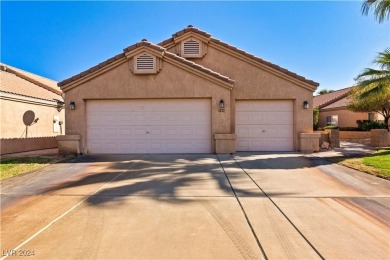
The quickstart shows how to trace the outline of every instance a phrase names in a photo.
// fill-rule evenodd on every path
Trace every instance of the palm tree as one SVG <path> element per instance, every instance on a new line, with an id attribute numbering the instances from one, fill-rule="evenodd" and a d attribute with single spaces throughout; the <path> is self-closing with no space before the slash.
<path id="1" fill-rule="evenodd" d="M 372 62 L 380 67 L 378 69 L 366 68 L 362 73 L 355 78 L 358 83 L 357 88 L 358 86 L 361 90 L 366 89 L 361 95 L 362 98 L 368 97 L 373 95 L 382 94 L 390 90 L 390 48 L 386 48 L 385 51 L 378 53 L 378 57 Z"/>
<path id="2" fill-rule="evenodd" d="M 367 15 L 371 8 L 375 9 L 374 10 L 374 14 L 379 23 L 382 23 L 385 19 L 389 19 L 390 15 L 390 0 L 365 0 L 362 5 L 362 14 Z"/>
<path id="3" fill-rule="evenodd" d="M 357 84 L 351 92 L 351 96 L 355 102 L 352 102 L 358 107 L 363 110 L 371 108 L 377 111 L 384 116 L 386 124 L 388 124 L 390 117 L 390 48 L 386 48 L 384 52 L 379 52 L 377 58 L 372 62 L 378 66 L 378 69 L 367 68 L 359 75 L 355 79 L 357 82 Z"/>

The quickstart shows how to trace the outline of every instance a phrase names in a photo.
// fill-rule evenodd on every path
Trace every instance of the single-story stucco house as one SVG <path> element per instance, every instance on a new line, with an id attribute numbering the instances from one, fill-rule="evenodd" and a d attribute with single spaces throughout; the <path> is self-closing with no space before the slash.
<path id="1" fill-rule="evenodd" d="M 0 118 L 1 124 L 0 138 L 12 138 L 43 137 L 56 136 L 65 133 L 64 125 L 65 115 L 63 107 L 62 91 L 57 87 L 57 82 L 23 70 L 1 63 L 0 66 Z"/>
<path id="2" fill-rule="evenodd" d="M 157 45 L 144 40 L 124 49 L 121 53 L 81 73 L 63 81 L 58 84 L 65 94 L 66 112 L 66 135 L 58 139 L 66 152 L 97 153 L 229 153 L 237 151 L 294 151 L 302 149 L 303 133 L 312 133 L 313 122 L 312 115 L 313 93 L 319 84 L 273 64 L 212 37 L 204 31 L 189 26 Z"/>
<path id="3" fill-rule="evenodd" d="M 354 112 L 347 109 L 347 107 L 350 103 L 349 99 L 348 94 L 351 89 L 351 87 L 342 89 L 325 94 L 314 96 L 313 105 L 315 108 L 319 108 L 319 120 L 317 126 L 319 127 L 323 127 L 331 125 L 335 126 L 344 127 L 358 127 L 357 121 L 362 120 L 377 121 L 384 120 L 383 116 L 378 113 L 374 112 Z"/>

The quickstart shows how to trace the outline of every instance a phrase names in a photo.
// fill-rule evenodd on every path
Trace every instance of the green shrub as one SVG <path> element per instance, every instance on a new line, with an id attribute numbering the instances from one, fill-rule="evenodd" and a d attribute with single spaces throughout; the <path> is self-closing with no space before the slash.
<path id="1" fill-rule="evenodd" d="M 362 130 L 357 127 L 340 127 L 340 131 L 360 131 Z"/>
<path id="2" fill-rule="evenodd" d="M 325 126 L 324 129 L 339 129 L 339 127 L 337 126 Z"/>
<path id="3" fill-rule="evenodd" d="M 375 121 L 361 120 L 357 120 L 358 128 L 364 131 L 369 131 L 372 129 L 387 129 L 386 123 L 381 121 Z"/>

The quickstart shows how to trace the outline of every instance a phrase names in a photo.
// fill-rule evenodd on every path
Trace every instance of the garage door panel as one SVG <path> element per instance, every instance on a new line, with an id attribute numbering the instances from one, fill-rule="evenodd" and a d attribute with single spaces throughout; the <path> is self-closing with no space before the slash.
<path id="1" fill-rule="evenodd" d="M 277 101 L 236 101 L 236 130 L 237 138 L 236 145 L 237 151 L 293 151 L 293 101 Z"/>
<path id="2" fill-rule="evenodd" d="M 109 100 L 105 101 L 87 101 L 87 144 L 89 152 L 95 153 L 192 153 L 211 152 L 211 105 L 210 100 Z"/>

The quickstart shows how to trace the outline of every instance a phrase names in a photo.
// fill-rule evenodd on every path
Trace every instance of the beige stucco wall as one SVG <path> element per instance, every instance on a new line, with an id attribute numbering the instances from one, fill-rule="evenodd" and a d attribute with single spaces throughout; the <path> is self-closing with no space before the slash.
<path id="1" fill-rule="evenodd" d="M 368 120 L 368 113 L 360 113 L 354 112 L 344 109 L 338 109 L 340 110 L 322 111 L 320 112 L 319 116 L 318 127 L 322 127 L 326 126 L 327 120 L 327 116 L 339 115 L 338 116 L 338 121 L 339 127 L 357 127 L 357 125 L 356 121 L 359 120 Z"/>
<path id="2" fill-rule="evenodd" d="M 209 81 L 205 79 L 187 72 L 180 68 L 164 61 L 162 68 L 158 74 L 148 75 L 134 75 L 130 69 L 127 61 L 117 67 L 86 82 L 81 85 L 66 92 L 66 106 L 71 101 L 76 102 L 76 110 L 66 110 L 66 133 L 69 135 L 81 135 L 81 151 L 87 148 L 86 139 L 86 104 L 88 100 L 103 99 L 129 99 L 194 98 L 205 98 L 210 99 L 212 112 L 212 129 L 211 138 L 214 134 L 223 133 L 230 133 L 230 90 Z M 220 99 L 224 99 L 226 108 L 224 112 L 218 112 L 218 106 Z M 214 147 L 214 142 L 211 146 Z"/>
<path id="3" fill-rule="evenodd" d="M 51 106 L 47 104 L 39 104 L 38 100 L 34 102 L 36 104 L 27 103 L 20 101 L 0 99 L 0 123 L 1 127 L 0 138 L 15 138 L 26 137 L 26 127 L 23 121 L 23 116 L 25 112 L 30 110 L 35 113 L 35 118 L 40 118 L 37 122 L 28 127 L 28 137 L 36 137 L 55 136 L 61 133 L 53 133 L 53 116 L 58 115 L 63 122 L 65 118 L 64 109 L 59 113 L 53 103 Z M 64 135 L 65 127 L 63 124 L 62 129 Z"/>
<path id="4" fill-rule="evenodd" d="M 313 92 L 298 85 L 294 82 L 280 77 L 274 74 L 257 67 L 249 63 L 215 48 L 209 45 L 207 54 L 201 59 L 194 59 L 193 61 L 229 77 L 235 80 L 235 84 L 232 92 L 231 101 L 231 131 L 235 134 L 235 100 L 294 100 L 294 149 L 299 150 L 299 140 L 298 135 L 302 132 L 309 133 L 313 132 L 312 114 Z M 310 109 L 303 109 L 303 103 L 306 99 L 310 105 Z M 174 47 L 169 50 L 174 52 Z"/>

